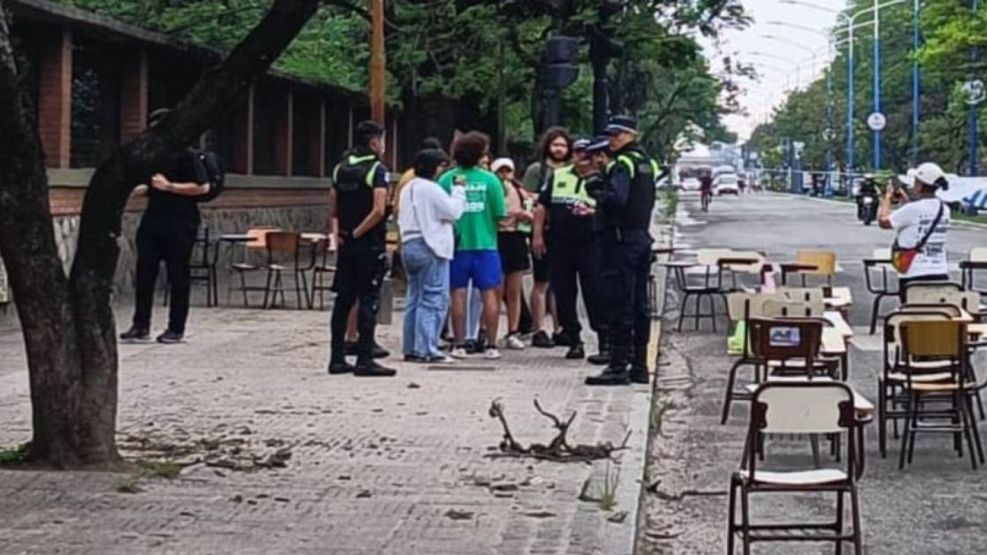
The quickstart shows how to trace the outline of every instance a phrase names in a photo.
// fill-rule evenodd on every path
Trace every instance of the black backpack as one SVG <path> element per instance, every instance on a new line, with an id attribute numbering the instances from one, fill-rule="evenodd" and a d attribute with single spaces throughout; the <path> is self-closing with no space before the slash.
<path id="1" fill-rule="evenodd" d="M 212 151 L 201 151 L 194 154 L 201 174 L 205 176 L 210 186 L 210 191 L 206 194 L 196 198 L 197 202 L 209 202 L 217 198 L 224 191 L 225 177 L 223 167 L 218 155 Z"/>

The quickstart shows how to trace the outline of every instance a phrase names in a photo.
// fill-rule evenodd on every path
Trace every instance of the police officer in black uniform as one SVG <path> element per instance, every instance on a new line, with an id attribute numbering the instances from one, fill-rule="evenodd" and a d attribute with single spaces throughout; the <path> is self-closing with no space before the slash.
<path id="1" fill-rule="evenodd" d="M 338 239 L 337 271 L 334 284 L 337 295 L 331 318 L 331 356 L 328 370 L 330 374 L 352 373 L 358 376 L 394 376 L 397 371 L 380 365 L 373 360 L 374 333 L 381 285 L 387 270 L 386 237 L 386 214 L 388 195 L 388 170 L 381 160 L 385 147 L 385 127 L 373 121 L 364 121 L 357 125 L 354 134 L 354 148 L 346 153 L 334 169 L 332 176 L 333 187 L 329 196 L 333 217 L 338 219 Z M 346 361 L 345 334 L 349 311 L 359 300 L 357 360 L 355 367 Z"/>
<path id="2" fill-rule="evenodd" d="M 655 200 L 655 181 L 659 173 L 657 163 L 649 157 L 637 143 L 637 125 L 635 119 L 627 116 L 613 116 L 606 127 L 613 159 L 602 183 L 592 187 L 602 228 L 602 288 L 606 292 L 611 317 L 609 328 L 611 339 L 610 363 L 602 373 L 586 378 L 587 385 L 625 385 L 630 382 L 647 383 L 649 378 L 647 348 L 650 337 L 650 319 L 647 308 L 647 289 L 651 263 L 651 247 L 653 240 L 649 232 Z"/>
<path id="3" fill-rule="evenodd" d="M 533 243 L 537 256 L 544 256 L 546 250 L 550 253 L 551 269 L 551 285 L 555 292 L 556 304 L 559 320 L 570 344 L 565 359 L 580 360 L 586 357 L 581 334 L 582 330 L 577 311 L 577 302 L 580 289 L 589 318 L 591 328 L 599 334 L 601 348 L 605 343 L 605 323 L 600 316 L 598 291 L 599 269 L 593 224 L 596 202 L 588 193 L 587 182 L 599 173 L 590 154 L 586 152 L 590 140 L 580 139 L 573 143 L 574 159 L 572 163 L 555 169 L 540 192 L 535 217 Z M 546 220 L 552 221 L 546 238 Z"/>

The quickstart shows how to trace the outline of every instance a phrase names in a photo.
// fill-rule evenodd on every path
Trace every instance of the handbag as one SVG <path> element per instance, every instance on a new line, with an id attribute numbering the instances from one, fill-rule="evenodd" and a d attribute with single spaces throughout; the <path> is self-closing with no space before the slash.
<path id="1" fill-rule="evenodd" d="M 892 246 L 891 259 L 891 263 L 893 267 L 900 275 L 908 272 L 917 255 L 922 252 L 926 244 L 938 226 L 941 220 L 945 210 L 945 204 L 940 201 L 940 205 L 938 213 L 931 226 L 917 244 L 912 248 L 905 248 L 901 247 L 897 239 Z"/>

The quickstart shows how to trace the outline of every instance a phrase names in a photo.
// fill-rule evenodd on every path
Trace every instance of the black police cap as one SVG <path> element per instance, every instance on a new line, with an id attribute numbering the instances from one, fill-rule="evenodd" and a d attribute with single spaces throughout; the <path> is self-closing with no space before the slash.
<path id="1" fill-rule="evenodd" d="M 637 133 L 637 121 L 634 117 L 623 115 L 615 115 L 610 118 L 605 128 L 605 133 L 612 134 L 622 132 Z"/>

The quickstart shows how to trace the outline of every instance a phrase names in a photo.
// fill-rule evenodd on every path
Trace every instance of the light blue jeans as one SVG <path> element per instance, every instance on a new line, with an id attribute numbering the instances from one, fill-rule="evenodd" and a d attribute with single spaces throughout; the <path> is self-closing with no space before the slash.
<path id="1" fill-rule="evenodd" d="M 403 328 L 403 354 L 417 356 L 423 358 L 441 356 L 438 346 L 439 340 L 449 305 L 449 261 L 437 257 L 420 237 L 403 243 L 401 255 L 407 278 L 405 318 Z"/>

